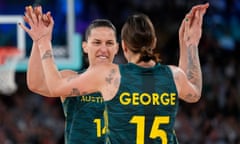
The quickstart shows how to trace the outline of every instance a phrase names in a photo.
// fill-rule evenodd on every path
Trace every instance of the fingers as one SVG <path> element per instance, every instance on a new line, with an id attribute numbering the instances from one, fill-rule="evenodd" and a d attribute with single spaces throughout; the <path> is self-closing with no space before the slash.
<path id="1" fill-rule="evenodd" d="M 190 25 L 191 26 L 192 24 L 201 26 L 203 21 L 203 17 L 206 12 L 207 8 L 209 7 L 209 3 L 205 3 L 207 4 L 202 4 L 194 6 L 191 10 L 190 13 L 191 13 L 193 17 L 192 17 Z"/>
<path id="2" fill-rule="evenodd" d="M 200 26 L 202 26 L 203 20 L 203 16 L 205 15 L 206 11 L 209 6 L 208 2 L 207 4 L 206 4 L 202 7 L 200 8 L 199 13 L 199 22 L 198 22 Z"/>
<path id="3" fill-rule="evenodd" d="M 34 8 L 34 12 L 38 18 L 39 15 L 42 15 L 42 7 L 41 6 L 37 6 L 35 7 Z"/>
<path id="4" fill-rule="evenodd" d="M 209 3 L 205 3 L 207 4 L 201 5 L 201 7 L 199 7 L 196 11 L 195 18 L 196 16 L 196 22 L 201 28 L 203 21 L 203 17 L 206 12 L 207 8 L 209 7 Z"/>
<path id="5" fill-rule="evenodd" d="M 196 11 L 194 13 L 194 17 L 192 23 L 194 25 L 200 25 L 200 20 L 199 22 L 200 18 L 200 11 L 199 13 L 200 9 L 196 9 Z"/>
<path id="6" fill-rule="evenodd" d="M 27 6 L 26 8 L 25 6 L 24 20 L 24 21 L 30 25 L 30 26 L 33 25 L 32 17 L 31 17 L 29 9 L 29 6 Z"/>
<path id="7" fill-rule="evenodd" d="M 27 23 L 29 23 L 29 21 L 27 17 L 25 16 L 23 16 L 23 20 Z"/>
<path id="8" fill-rule="evenodd" d="M 48 15 L 49 11 L 48 13 L 43 15 L 42 18 L 44 25 L 47 26 L 50 24 L 50 20 L 47 15 Z"/>
<path id="9" fill-rule="evenodd" d="M 189 31 L 190 27 L 192 19 L 191 20 L 192 16 L 191 14 L 187 14 L 184 22 L 184 28 L 185 26 L 184 33 L 184 39 L 187 40 L 189 39 L 187 35 L 185 35 L 189 33 Z"/>
<path id="10" fill-rule="evenodd" d="M 185 29 L 184 23 L 186 18 L 184 18 L 181 23 L 179 31 L 179 37 L 183 37 Z"/>
<path id="11" fill-rule="evenodd" d="M 27 23 L 29 23 L 30 27 L 31 26 L 34 24 L 38 24 L 38 16 L 43 14 L 42 13 L 40 6 L 38 9 L 38 7 L 32 8 L 32 6 L 28 6 L 26 7 L 25 8 L 25 18 L 24 18 Z"/>
<path id="12" fill-rule="evenodd" d="M 35 25 L 34 24 L 38 25 L 39 23 L 39 22 L 43 21 L 42 23 L 46 26 L 48 26 L 50 22 L 50 20 L 47 16 L 43 16 L 42 6 L 41 8 L 41 6 L 37 6 L 33 8 L 31 7 L 33 6 L 28 6 L 26 7 L 25 8 L 25 14 L 23 18 L 25 22 L 29 24 L 31 26 Z M 50 15 L 50 13 L 49 11 L 47 15 Z"/>
<path id="13" fill-rule="evenodd" d="M 38 22 L 37 15 L 32 7 L 33 6 L 29 6 L 28 10 L 29 8 L 29 13 L 31 17 L 34 24 L 37 24 Z"/>
<path id="14" fill-rule="evenodd" d="M 29 33 L 30 29 L 26 27 L 26 26 L 21 23 L 18 23 L 18 24 L 25 32 Z"/>
<path id="15" fill-rule="evenodd" d="M 53 27 L 54 23 L 53 17 L 51 16 L 51 12 L 47 12 L 46 16 L 46 20 L 47 18 L 49 22 L 49 26 Z"/>

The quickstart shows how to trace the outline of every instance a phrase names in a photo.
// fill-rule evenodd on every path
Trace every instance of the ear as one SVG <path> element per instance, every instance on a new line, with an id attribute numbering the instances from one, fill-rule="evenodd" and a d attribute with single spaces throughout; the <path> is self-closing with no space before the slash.
<path id="1" fill-rule="evenodd" d="M 82 42 L 82 46 L 84 53 L 88 53 L 87 43 L 88 42 L 84 41 Z"/>
<path id="2" fill-rule="evenodd" d="M 128 51 L 127 48 L 126 44 L 125 43 L 123 39 L 121 42 L 122 48 L 124 53 Z"/>
<path id="3" fill-rule="evenodd" d="M 119 43 L 117 43 L 115 49 L 116 49 L 115 52 L 115 56 L 118 52 L 119 50 Z"/>
<path id="4" fill-rule="evenodd" d="M 157 38 L 154 38 L 153 45 L 153 49 L 157 48 L 156 47 L 157 42 Z"/>

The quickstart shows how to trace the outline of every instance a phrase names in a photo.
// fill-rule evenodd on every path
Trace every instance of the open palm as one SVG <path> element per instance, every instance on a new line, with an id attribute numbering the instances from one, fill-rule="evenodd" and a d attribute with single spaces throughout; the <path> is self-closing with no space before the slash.
<path id="1" fill-rule="evenodd" d="M 34 9 L 30 6 L 28 7 L 26 7 L 26 9 L 24 17 L 24 21 L 29 24 L 30 28 L 29 28 L 22 24 L 20 24 L 21 28 L 23 28 L 29 35 L 32 39 L 32 40 L 36 42 L 37 41 L 44 37 L 45 38 L 49 38 L 47 39 L 51 40 L 52 33 L 54 22 L 52 17 L 50 13 L 51 12 L 45 13 L 47 14 L 42 14 L 42 12 L 40 8 L 38 12 L 38 9 Z"/>

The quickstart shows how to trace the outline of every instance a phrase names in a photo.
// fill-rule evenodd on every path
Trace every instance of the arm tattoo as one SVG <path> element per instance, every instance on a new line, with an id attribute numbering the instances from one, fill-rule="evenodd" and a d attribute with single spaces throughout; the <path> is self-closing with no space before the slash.
<path id="1" fill-rule="evenodd" d="M 66 97 L 69 96 L 79 96 L 81 94 L 79 90 L 76 88 L 72 88 L 72 89 L 69 94 L 66 95 Z"/>
<path id="2" fill-rule="evenodd" d="M 72 90 L 71 90 L 69 95 L 67 96 L 77 96 L 89 94 L 86 92 L 81 92 L 76 88 L 72 88 Z M 70 76 L 68 79 L 67 77 L 67 82 L 68 82 L 76 78 L 77 77 L 79 76 L 77 75 L 74 75 Z"/>
<path id="3" fill-rule="evenodd" d="M 196 95 L 194 95 L 190 93 L 186 95 L 185 94 L 185 98 L 189 101 L 196 101 L 197 98 L 198 100 L 198 96 Z"/>
<path id="4" fill-rule="evenodd" d="M 70 91 L 70 95 L 80 95 L 80 91 L 76 88 L 73 88 L 71 92 Z"/>
<path id="5" fill-rule="evenodd" d="M 118 87 L 120 82 L 118 78 L 117 77 L 114 81 L 114 86 L 117 87 Z"/>
<path id="6" fill-rule="evenodd" d="M 115 69 L 113 69 L 110 71 L 110 75 L 109 73 L 108 77 L 105 78 L 105 79 L 108 84 L 112 84 L 111 83 L 113 79 L 114 74 L 116 73 Z"/>
<path id="7" fill-rule="evenodd" d="M 202 86 L 201 77 L 201 73 L 200 64 L 198 56 L 198 50 L 196 46 L 192 45 L 190 45 L 187 50 L 188 54 L 187 74 L 187 78 L 200 90 L 201 90 L 201 84 Z"/>
<path id="8" fill-rule="evenodd" d="M 48 58 L 52 58 L 53 56 L 52 52 L 50 51 L 52 50 L 47 50 L 42 57 L 43 60 Z"/>

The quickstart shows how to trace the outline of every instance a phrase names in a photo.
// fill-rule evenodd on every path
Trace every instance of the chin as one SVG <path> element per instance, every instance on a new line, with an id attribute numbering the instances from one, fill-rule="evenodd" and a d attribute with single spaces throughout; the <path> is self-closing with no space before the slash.
<path id="1" fill-rule="evenodd" d="M 98 61 L 96 62 L 101 63 L 110 62 L 109 59 L 98 59 Z"/>

